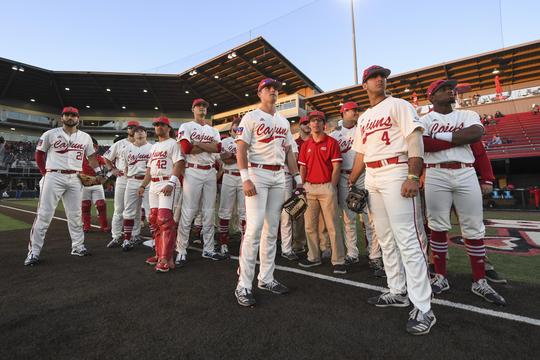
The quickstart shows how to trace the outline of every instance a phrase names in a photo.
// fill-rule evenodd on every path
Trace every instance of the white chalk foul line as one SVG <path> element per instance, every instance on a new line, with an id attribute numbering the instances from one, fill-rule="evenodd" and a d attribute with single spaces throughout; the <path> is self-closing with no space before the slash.
<path id="1" fill-rule="evenodd" d="M 435 304 L 488 316 L 513 321 L 520 322 L 535 326 L 540 326 L 540 319 L 532 318 L 489 309 L 482 308 L 471 305 L 434 298 L 431 303 Z M 278 270 L 297 274 L 319 279 L 341 284 L 369 290 L 383 292 L 387 290 L 386 288 L 360 282 L 339 278 L 295 268 L 278 265 L 274 266 Z M 36 212 L 4 205 L 0 205 L 1 207 L 36 215 Z M 67 222 L 67 219 L 54 216 L 53 219 Z M 188 247 L 192 250 L 202 252 L 201 249 L 194 247 Z M 238 260 L 238 256 L 231 256 L 230 258 L 234 260 Z M 96 225 L 91 226 L 98 228 L 100 227 Z"/>

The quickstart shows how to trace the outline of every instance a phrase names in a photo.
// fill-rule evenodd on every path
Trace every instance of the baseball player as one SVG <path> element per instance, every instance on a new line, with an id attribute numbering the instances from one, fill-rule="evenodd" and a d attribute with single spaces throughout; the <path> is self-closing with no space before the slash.
<path id="1" fill-rule="evenodd" d="M 222 140 L 222 148 L 221 159 L 223 163 L 223 174 L 220 195 L 220 204 L 218 213 L 219 221 L 219 240 L 221 247 L 221 254 L 228 257 L 229 231 L 229 225 L 234 205 L 236 204 L 241 227 L 242 234 L 244 233 L 246 224 L 244 195 L 240 175 L 237 164 L 236 157 L 237 149 L 235 141 L 237 131 L 241 118 L 237 118 L 232 121 L 230 132 L 231 136 Z"/>
<path id="2" fill-rule="evenodd" d="M 112 239 L 107 245 L 108 248 L 119 247 L 122 243 L 122 235 L 123 225 L 122 216 L 124 209 L 124 199 L 127 179 L 124 173 L 126 165 L 124 161 L 124 151 L 129 144 L 134 142 L 134 129 L 141 124 L 137 121 L 129 121 L 127 125 L 127 138 L 117 141 L 105 152 L 104 156 L 108 168 L 116 178 L 114 190 L 114 214 L 111 222 L 112 227 L 111 231 L 112 235 Z M 138 237 L 140 233 L 140 219 L 136 219 L 132 234 L 134 237 Z"/>
<path id="3" fill-rule="evenodd" d="M 242 306 L 254 306 L 256 301 L 252 293 L 252 285 L 259 246 L 260 250 L 259 254 L 260 264 L 258 279 L 258 288 L 278 294 L 286 294 L 289 289 L 273 278 L 278 227 L 284 196 L 284 175 L 283 166 L 286 161 L 299 190 L 303 190 L 302 181 L 298 172 L 295 156 L 291 150 L 289 122 L 277 111 L 275 105 L 282 82 L 267 78 L 262 80 L 258 86 L 258 95 L 261 101 L 259 108 L 249 112 L 243 116 L 237 131 L 237 161 L 241 176 L 245 196 L 247 225 L 240 248 L 239 265 L 239 278 L 235 292 L 238 303 Z"/>
<path id="4" fill-rule="evenodd" d="M 91 208 L 93 202 L 96 207 L 101 231 L 107 233 L 112 229 L 108 226 L 107 211 L 107 206 L 106 206 L 104 190 L 102 184 L 97 185 L 87 186 L 83 186 L 82 199 L 82 214 L 83 230 L 85 233 L 90 231 L 91 227 Z M 96 176 L 95 172 L 88 162 L 86 156 L 83 160 L 82 171 L 83 174 L 91 176 Z M 106 163 L 102 156 L 97 153 L 98 147 L 98 143 L 96 139 L 92 137 L 93 146 L 96 153 L 96 158 L 100 166 L 104 168 Z"/>
<path id="5" fill-rule="evenodd" d="M 313 111 L 308 114 L 312 137 L 303 144 L 299 157 L 300 171 L 301 176 L 304 181 L 307 194 L 307 209 L 304 215 L 308 247 L 308 258 L 300 260 L 299 265 L 303 267 L 311 267 L 321 265 L 318 232 L 318 224 L 321 212 L 330 236 L 332 255 L 331 261 L 334 267 L 333 272 L 337 274 L 347 274 L 347 269 L 345 265 L 345 252 L 342 233 L 339 224 L 339 217 L 337 193 L 337 187 L 340 179 L 342 158 L 339 144 L 335 139 L 325 134 L 326 117 L 324 113 L 319 111 Z"/>
<path id="6" fill-rule="evenodd" d="M 138 198 L 138 193 L 145 176 L 148 162 L 149 161 L 152 144 L 147 142 L 147 134 L 146 129 L 142 126 L 137 126 L 134 130 L 134 142 L 128 144 L 123 153 L 123 161 L 126 165 L 124 172 L 127 178 L 124 200 L 123 224 L 124 234 L 124 240 L 121 246 L 125 252 L 129 250 L 135 245 L 132 241 L 132 235 L 135 219 L 141 219 L 142 198 Z M 148 197 L 148 187 L 142 197 Z"/>
<path id="7" fill-rule="evenodd" d="M 428 98 L 433 104 L 433 111 L 425 115 L 421 120 L 425 128 L 424 135 L 453 144 L 452 148 L 435 152 L 426 153 L 425 158 L 426 173 L 425 178 L 425 194 L 428 225 L 431 230 L 430 244 L 433 254 L 436 274 L 432 281 L 432 293 L 439 294 L 450 288 L 446 275 L 446 256 L 448 244 L 447 233 L 451 228 L 450 211 L 453 204 L 457 212 L 464 241 L 471 264 L 473 281 L 471 289 L 473 293 L 496 305 L 506 305 L 505 300 L 485 280 L 485 249 L 484 242 L 485 228 L 483 223 L 482 192 L 481 185 L 486 193 L 492 191 L 492 184 L 479 184 L 474 165 L 475 159 L 470 144 L 477 142 L 484 133 L 483 126 L 477 113 L 465 110 L 453 110 L 452 106 L 455 102 L 455 87 L 457 82 L 453 80 L 437 80 L 430 84 L 427 92 Z"/>
<path id="8" fill-rule="evenodd" d="M 427 261 L 419 231 L 422 225 L 418 223 L 420 207 L 418 196 L 419 180 L 422 170 L 423 145 L 422 138 L 423 127 L 419 120 L 413 107 L 407 101 L 386 95 L 386 79 L 390 73 L 389 69 L 374 65 L 363 71 L 363 87 L 367 92 L 371 106 L 360 117 L 352 148 L 357 153 L 349 181 L 353 185 L 365 168 L 366 172 L 365 185 L 369 193 L 368 207 L 381 246 L 389 291 L 368 300 L 369 303 L 380 307 L 407 307 L 411 300 L 415 307 L 410 313 L 406 328 L 407 332 L 414 335 L 427 334 L 436 322 L 431 306 L 431 289 L 427 266 Z"/>
<path id="9" fill-rule="evenodd" d="M 356 213 L 348 209 L 346 202 L 349 185 L 348 181 L 356 154 L 352 147 L 357 125 L 359 114 L 359 106 L 354 102 L 347 102 L 342 105 L 340 111 L 342 118 L 341 126 L 329 134 L 330 136 L 337 140 L 340 146 L 342 159 L 341 176 L 340 175 L 338 194 L 339 206 L 342 210 L 345 230 L 345 244 L 347 251 L 345 261 L 348 266 L 359 262 L 359 251 L 357 245 Z M 374 270 L 379 269 L 382 262 L 382 256 L 376 234 L 372 229 L 372 225 L 368 217 L 367 210 L 362 213 L 362 218 L 365 228 L 365 232 L 367 243 L 368 256 L 370 260 L 370 265 Z M 362 174 L 355 185 L 359 188 L 364 188 L 364 182 L 365 174 Z"/>
<path id="10" fill-rule="evenodd" d="M 155 265 L 156 272 L 166 272 L 176 267 L 173 258 L 173 254 L 176 236 L 177 225 L 174 220 L 173 211 L 176 207 L 180 197 L 181 191 L 179 179 L 182 175 L 184 159 L 180 148 L 174 138 L 174 133 L 170 121 L 167 117 L 162 116 L 153 120 L 153 125 L 158 142 L 151 146 L 150 157 L 147 167 L 145 177 L 139 187 L 138 193 L 139 197 L 143 197 L 147 187 L 150 183 L 149 195 L 150 209 L 149 223 L 155 243 L 155 249 L 156 255 L 148 258 L 145 262 L 150 265 Z M 185 264 L 180 262 L 179 267 Z"/>
<path id="11" fill-rule="evenodd" d="M 63 126 L 46 131 L 39 139 L 36 150 L 35 159 L 43 178 L 40 182 L 40 196 L 38 204 L 37 215 L 31 230 L 27 256 L 24 262 L 24 266 L 32 266 L 38 264 L 41 250 L 43 246 L 46 233 L 58 203 L 61 197 L 65 209 L 72 246 L 71 256 L 85 256 L 89 255 L 84 243 L 84 235 L 81 216 L 82 184 L 77 175 L 82 169 L 83 157 L 87 157 L 90 165 L 94 170 L 99 179 L 103 180 L 103 173 L 96 158 L 92 141 L 90 135 L 77 129 L 79 122 L 79 110 L 74 107 L 65 107 L 62 111 L 61 121 Z"/>
<path id="12" fill-rule="evenodd" d="M 214 165 L 216 158 L 215 154 L 219 154 L 222 148 L 220 135 L 218 131 L 206 123 L 205 118 L 209 103 L 201 98 L 193 100 L 192 111 L 194 115 L 194 121 L 182 124 L 179 130 L 177 140 L 181 147 L 185 158 L 185 170 L 183 184 L 183 194 L 177 245 L 177 253 L 176 264 L 185 263 L 191 225 L 201 206 L 203 225 L 203 250 L 202 257 L 216 261 L 226 259 L 222 254 L 214 250 L 214 216 L 216 195 L 217 191 L 216 172 Z"/>

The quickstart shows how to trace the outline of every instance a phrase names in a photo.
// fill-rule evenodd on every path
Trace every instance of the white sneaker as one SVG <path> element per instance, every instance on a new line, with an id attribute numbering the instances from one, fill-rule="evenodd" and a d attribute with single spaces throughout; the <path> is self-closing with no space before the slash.
<path id="1" fill-rule="evenodd" d="M 187 262 L 187 258 L 186 254 L 179 254 L 181 253 L 177 254 L 175 261 L 175 263 L 177 267 L 181 267 L 185 266 Z"/>

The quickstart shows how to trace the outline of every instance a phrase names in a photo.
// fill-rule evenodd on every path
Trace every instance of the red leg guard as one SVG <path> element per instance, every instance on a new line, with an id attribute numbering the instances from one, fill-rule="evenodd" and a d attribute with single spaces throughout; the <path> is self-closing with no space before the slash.
<path id="1" fill-rule="evenodd" d="M 124 235 L 124 239 L 129 241 L 131 238 L 135 220 L 133 219 L 124 219 L 123 223 Z"/>
<path id="2" fill-rule="evenodd" d="M 483 239 L 463 239 L 466 247 L 467 253 L 469 256 L 472 270 L 473 280 L 475 282 L 481 279 L 485 278 L 485 258 L 486 254 L 485 247 Z"/>
<path id="3" fill-rule="evenodd" d="M 431 249 L 433 256 L 433 260 L 435 268 L 435 272 L 442 275 L 446 277 L 447 270 L 446 269 L 446 255 L 448 251 L 448 245 L 447 232 L 434 231 L 431 231 L 430 241 Z"/>
<path id="4" fill-rule="evenodd" d="M 173 214 L 171 209 L 161 209 L 161 207 L 158 211 L 158 222 L 160 229 L 161 235 L 161 239 L 160 254 L 157 255 L 160 260 L 164 258 L 168 261 L 172 259 L 176 237 L 176 225 L 173 218 Z"/>
<path id="5" fill-rule="evenodd" d="M 158 208 L 151 208 L 149 219 L 150 228 L 155 244 L 156 257 L 157 256 L 158 256 L 160 250 L 158 249 L 161 242 L 160 238 L 161 236 L 159 227 L 158 222 Z"/>
<path id="6" fill-rule="evenodd" d="M 219 219 L 219 225 L 218 229 L 219 235 L 219 241 L 221 245 L 228 245 L 229 241 L 229 220 L 225 219 Z"/>
<path id="7" fill-rule="evenodd" d="M 107 208 L 105 200 L 101 199 L 96 201 L 96 206 L 98 214 L 98 217 L 100 225 L 101 231 L 105 232 L 109 232 L 110 228 L 108 224 L 107 215 Z"/>
<path id="8" fill-rule="evenodd" d="M 92 203 L 91 200 L 83 200 L 82 203 L 82 213 L 83 231 L 87 232 L 90 231 L 91 225 L 91 207 Z"/>

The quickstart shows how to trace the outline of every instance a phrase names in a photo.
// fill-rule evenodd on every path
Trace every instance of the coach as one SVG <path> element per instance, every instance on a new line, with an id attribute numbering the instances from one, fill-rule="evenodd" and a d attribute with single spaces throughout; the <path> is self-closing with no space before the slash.
<path id="1" fill-rule="evenodd" d="M 309 115 L 309 125 L 311 129 L 311 137 L 302 145 L 299 156 L 300 174 L 305 184 L 308 206 L 304 216 L 308 248 L 308 257 L 300 261 L 299 265 L 303 267 L 313 267 L 321 264 L 321 254 L 319 246 L 319 216 L 322 210 L 322 218 L 329 233 L 332 251 L 331 261 L 334 266 L 333 272 L 337 274 L 345 274 L 347 271 L 345 266 L 343 237 L 339 223 L 339 213 L 337 199 L 337 186 L 339 182 L 342 158 L 339 144 L 336 140 L 325 134 L 324 130 L 326 122 L 325 113 L 318 111 L 311 111 Z"/>

